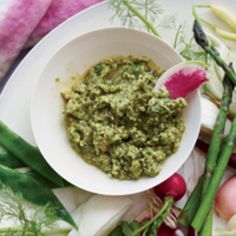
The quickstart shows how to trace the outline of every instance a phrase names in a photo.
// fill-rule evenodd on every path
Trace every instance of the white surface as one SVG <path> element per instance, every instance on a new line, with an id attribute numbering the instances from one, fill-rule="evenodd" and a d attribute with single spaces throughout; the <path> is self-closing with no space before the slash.
<path id="1" fill-rule="evenodd" d="M 35 47 L 22 62 L 6 85 L 0 97 L 0 119 L 7 123 L 9 126 L 23 137 L 33 144 L 35 143 L 30 126 L 30 117 L 29 113 L 30 95 L 34 84 L 40 72 L 41 68 L 45 65 L 52 55 L 56 52 L 58 48 L 66 44 L 71 37 L 76 37 L 85 32 L 96 29 L 111 26 L 110 18 L 113 14 L 106 4 L 102 3 L 91 8 L 77 15 L 70 20 L 66 22 L 56 29 L 57 34 L 50 34 Z M 175 15 L 178 23 L 186 21 L 190 24 L 192 20 L 191 11 L 191 4 L 204 4 L 212 2 L 225 6 L 233 12 L 236 12 L 236 3 L 232 0 L 180 0 L 173 2 L 173 0 L 157 0 L 165 10 L 164 15 Z M 181 169 L 188 183 L 188 187 L 192 189 L 192 184 L 195 183 L 198 173 L 199 175 L 198 169 L 202 162 L 202 159 L 198 159 L 198 155 L 193 155 Z M 167 30 L 163 32 L 163 37 L 168 43 L 173 43 L 174 35 L 175 32 Z M 203 14 L 212 21 L 216 20 L 208 10 L 202 10 Z M 62 34 L 64 26 L 73 28 L 73 30 L 67 30 L 67 34 Z M 215 220 L 215 226 L 220 227 L 224 225 L 221 221 Z M 119 21 L 115 24 L 119 25 Z M 234 46 L 235 42 L 231 45 Z"/>
<path id="2" fill-rule="evenodd" d="M 33 92 L 33 97 L 31 105 L 31 119 L 34 135 L 39 148 L 47 161 L 56 171 L 68 181 L 77 186 L 85 190 L 99 194 L 108 195 L 124 195 L 137 193 L 148 189 L 164 181 L 179 169 L 189 156 L 198 136 L 200 128 L 200 122 L 201 114 L 199 93 L 195 92 L 188 99 L 188 106 L 184 113 L 184 120 L 186 128 L 178 151 L 166 160 L 160 172 L 156 177 L 150 178 L 141 178 L 138 180 L 130 180 L 122 181 L 109 177 L 103 172 L 97 168 L 86 163 L 74 152 L 69 143 L 64 125 L 63 108 L 63 100 L 60 93 L 67 88 L 63 88 L 57 84 L 68 84 L 72 75 L 76 73 L 83 74 L 89 66 L 93 65 L 105 58 L 120 55 L 133 55 L 146 56 L 154 61 L 160 68 L 167 69 L 177 64 L 182 61 L 181 57 L 169 46 L 159 39 L 149 34 L 139 31 L 123 28 L 112 28 L 108 29 L 100 30 L 90 32 L 75 39 L 66 45 L 55 54 L 43 70 Z M 56 77 L 60 77 L 60 83 L 55 82 Z"/>

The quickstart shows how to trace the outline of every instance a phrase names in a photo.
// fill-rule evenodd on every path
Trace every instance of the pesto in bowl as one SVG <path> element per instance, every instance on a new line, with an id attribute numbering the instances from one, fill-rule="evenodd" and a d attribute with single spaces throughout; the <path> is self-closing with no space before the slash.
<path id="1" fill-rule="evenodd" d="M 155 176 L 159 173 L 164 162 L 167 158 L 178 150 L 185 127 L 182 114 L 187 104 L 185 99 L 179 98 L 174 100 L 169 98 L 168 90 L 154 90 L 155 85 L 162 72 L 151 60 L 145 57 L 125 56 L 105 59 L 97 64 L 89 68 L 87 72 L 81 77 L 77 78 L 70 91 L 63 92 L 62 94 L 65 101 L 65 109 L 64 113 L 67 132 L 70 143 L 74 150 L 88 163 L 97 167 L 112 177 L 119 179 L 137 179 L 141 177 L 151 177 Z"/>

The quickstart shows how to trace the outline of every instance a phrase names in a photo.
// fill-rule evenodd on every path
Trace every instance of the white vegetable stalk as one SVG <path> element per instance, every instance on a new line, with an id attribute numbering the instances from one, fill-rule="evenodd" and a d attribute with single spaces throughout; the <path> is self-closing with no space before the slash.
<path id="1" fill-rule="evenodd" d="M 201 126 L 201 135 L 209 137 L 211 136 L 213 128 L 217 118 L 218 112 L 219 114 L 219 109 L 215 104 L 205 97 L 202 97 L 201 100 L 202 109 Z M 229 130 L 231 122 L 228 120 L 227 120 L 225 128 L 225 132 L 226 134 Z"/>
<path id="2" fill-rule="evenodd" d="M 114 227 L 118 224 L 122 217 L 124 215 L 131 205 L 131 200 L 127 197 L 111 197 L 98 195 L 94 195 L 86 202 L 79 207 L 72 215 L 75 221 L 78 225 L 79 231 L 73 230 L 67 236 L 102 236 L 106 235 L 113 230 Z"/>

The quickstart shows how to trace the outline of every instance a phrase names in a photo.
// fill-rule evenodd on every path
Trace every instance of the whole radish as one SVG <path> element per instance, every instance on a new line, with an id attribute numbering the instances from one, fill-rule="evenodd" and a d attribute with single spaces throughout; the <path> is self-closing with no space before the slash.
<path id="1" fill-rule="evenodd" d="M 177 173 L 175 173 L 169 178 L 160 184 L 155 187 L 154 186 L 154 190 L 155 194 L 163 199 L 165 197 L 169 196 L 173 197 L 174 201 L 178 201 L 179 200 L 183 197 L 186 192 L 186 185 L 185 181 L 181 175 Z"/>
<path id="2" fill-rule="evenodd" d="M 215 210 L 220 217 L 226 220 L 227 220 L 235 214 L 236 214 L 236 203 L 235 199 L 236 195 L 236 176 L 233 176 L 224 182 L 219 189 L 216 196 L 215 201 Z"/>
<path id="3" fill-rule="evenodd" d="M 162 212 L 164 208 L 168 208 L 168 211 L 165 211 L 165 213 L 161 215 L 160 219 L 158 219 L 160 226 L 168 215 L 174 203 L 174 201 L 181 199 L 186 192 L 186 185 L 185 181 L 181 175 L 177 173 L 173 174 L 173 175 L 163 182 L 155 187 L 154 187 L 153 191 L 154 189 L 155 194 L 163 199 L 163 205 L 159 212 Z M 172 232 L 169 230 L 165 228 L 167 227 L 162 226 L 163 228 L 164 229 L 160 228 L 157 235 L 165 235 L 160 233 L 161 232 L 165 230 L 169 232 Z M 166 235 L 166 236 L 171 235 L 166 233 Z M 171 234 L 174 235 L 174 234 L 175 233 Z"/>
<path id="4" fill-rule="evenodd" d="M 176 231 L 170 228 L 166 225 L 163 223 L 158 230 L 156 236 L 173 236 L 175 232 Z"/>

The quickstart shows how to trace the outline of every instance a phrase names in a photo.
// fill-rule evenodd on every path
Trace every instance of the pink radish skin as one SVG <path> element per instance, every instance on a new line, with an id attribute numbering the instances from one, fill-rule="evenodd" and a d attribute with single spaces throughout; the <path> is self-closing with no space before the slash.
<path id="1" fill-rule="evenodd" d="M 186 192 L 186 185 L 185 181 L 181 175 L 177 173 L 173 174 L 173 175 L 163 182 L 155 187 L 154 186 L 154 191 L 156 195 L 162 198 L 169 196 L 173 197 L 175 201 L 177 201 L 181 199 L 184 195 Z"/>
<path id="2" fill-rule="evenodd" d="M 47 10 L 50 4 L 51 4 L 51 0 L 11 0 L 11 2 L 6 10 L 5 14 L 1 16 L 0 23 L 0 79 L 3 77 L 27 41 L 30 35 L 33 31 Z"/>
<path id="3" fill-rule="evenodd" d="M 84 9 L 94 4 L 103 1 L 101 0 L 52 0 L 52 3 L 45 15 L 29 38 L 27 45 L 32 45 L 54 28 L 61 23 L 70 17 Z M 73 29 L 76 30 L 80 30 L 78 29 Z"/>
<path id="4" fill-rule="evenodd" d="M 186 69 L 184 68 L 171 75 L 164 84 L 166 88 L 169 92 L 171 98 L 174 99 L 181 97 L 185 97 L 190 93 L 200 87 L 204 82 L 208 81 L 207 75 L 205 70 L 201 69 L 195 69 L 191 71 L 191 69 Z"/>
<path id="5" fill-rule="evenodd" d="M 156 236 L 174 236 L 175 230 L 174 230 L 170 228 L 164 224 L 162 224 L 160 228 L 158 230 Z"/>
<path id="6" fill-rule="evenodd" d="M 236 176 L 233 176 L 223 183 L 219 189 L 216 196 L 215 201 L 215 210 L 218 215 L 222 218 L 226 220 L 227 220 L 235 214 L 236 214 L 236 203 L 235 199 L 236 195 Z"/>

